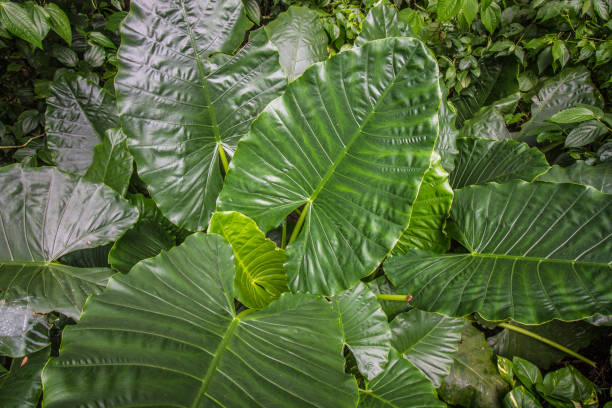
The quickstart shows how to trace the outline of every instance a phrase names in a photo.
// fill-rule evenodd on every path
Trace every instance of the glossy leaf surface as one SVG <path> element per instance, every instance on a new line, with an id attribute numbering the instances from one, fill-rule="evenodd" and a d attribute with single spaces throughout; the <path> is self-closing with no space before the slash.
<path id="1" fill-rule="evenodd" d="M 545 156 L 536 148 L 531 148 L 526 144 L 511 140 L 505 140 L 501 141 L 471 138 L 458 138 L 457 143 L 459 153 L 455 162 L 455 170 L 450 177 L 450 182 L 453 189 L 458 189 L 469 185 L 482 184 L 493 181 L 498 182 L 520 179 L 527 181 L 531 181 L 539 175 L 547 171 L 549 166 Z"/>
<path id="2" fill-rule="evenodd" d="M 378 299 L 379 303 L 382 309 L 388 317 L 390 319 L 399 313 L 407 311 L 411 309 L 409 302 L 402 302 Z M 368 285 L 374 294 L 390 294 L 397 295 L 399 294 L 387 278 L 383 275 L 369 282 Z"/>
<path id="3" fill-rule="evenodd" d="M 597 389 L 594 384 L 581 374 L 575 367 L 569 365 L 558 370 L 547 373 L 541 385 L 537 387 L 538 392 L 552 405 L 558 407 L 574 407 L 578 406 L 586 408 L 594 408 L 599 406 L 597 393 Z"/>
<path id="4" fill-rule="evenodd" d="M 209 405 L 282 407 L 303 405 L 306 401 L 313 406 L 354 407 L 358 400 L 355 380 L 343 372 L 342 339 L 336 315 L 327 301 L 312 295 L 286 294 L 261 311 L 236 314 L 234 308 L 233 280 L 234 262 L 230 246 L 218 235 L 197 233 L 188 237 L 182 245 L 137 264 L 128 275 L 114 275 L 106 291 L 88 304 L 78 325 L 65 330 L 59 359 L 53 357 L 43 373 L 45 407 L 49 408 L 80 405 L 119 406 L 157 406 L 196 407 Z"/>
<path id="5" fill-rule="evenodd" d="M 362 30 L 355 42 L 355 46 L 361 46 L 370 41 L 393 37 L 413 37 L 412 32 L 409 25 L 404 21 L 399 19 L 398 11 L 395 7 L 387 3 L 382 2 L 375 7 L 371 8 L 362 24 Z"/>
<path id="6" fill-rule="evenodd" d="M 392 346 L 407 360 L 420 370 L 422 374 L 432 382 L 435 387 L 439 387 L 444 377 L 449 374 L 453 362 L 452 355 L 457 351 L 463 326 L 463 319 L 457 319 L 414 309 L 408 312 L 398 315 L 390 324 L 393 335 Z"/>
<path id="7" fill-rule="evenodd" d="M 61 170 L 79 174 L 85 174 L 92 163 L 94 155 L 94 147 L 104 141 L 106 130 L 120 126 L 116 112 L 116 106 L 113 97 L 100 87 L 79 76 L 69 75 L 64 75 L 54 82 L 51 87 L 51 97 L 47 99 L 46 124 L 46 131 L 49 147 L 55 154 L 55 161 Z"/>
<path id="8" fill-rule="evenodd" d="M 39 401 L 42 390 L 41 375 L 43 368 L 49 357 L 49 347 L 30 355 L 27 359 L 17 359 L 13 360 L 10 370 L 5 378 L 0 377 L 0 405 L 4 408 L 35 408 L 39 406 Z"/>
<path id="9" fill-rule="evenodd" d="M 542 408 L 542 406 L 537 399 L 528 391 L 522 386 L 518 386 L 510 391 L 504 398 L 503 402 L 504 404 L 504 408 Z"/>
<path id="10" fill-rule="evenodd" d="M 91 183 L 78 176 L 63 173 L 54 168 L 24 168 L 15 165 L 0 168 L 0 189 L 3 193 L 0 200 L 0 288 L 3 300 L 10 302 L 18 301 L 40 314 L 55 310 L 77 319 L 87 295 L 101 291 L 112 271 L 107 268 L 82 268 L 59 264 L 57 259 L 73 251 L 102 245 L 116 239 L 136 221 L 138 215 L 136 210 L 107 186 Z M 22 220 L 19 224 L 13 220 Z"/>
<path id="11" fill-rule="evenodd" d="M 110 129 L 106 131 L 101 144 L 95 146 L 94 151 L 93 161 L 85 176 L 88 180 L 106 184 L 123 196 L 127 189 L 133 169 L 133 159 L 128 150 L 126 135 L 119 129 Z"/>
<path id="12" fill-rule="evenodd" d="M 345 343 L 351 351 L 356 361 L 360 372 L 368 379 L 372 379 L 382 373 L 388 360 L 391 347 L 391 334 L 385 313 L 382 310 L 374 294 L 365 284 L 360 282 L 354 287 L 335 296 L 334 302 L 337 309 Z"/>
<path id="13" fill-rule="evenodd" d="M 7 302 L 0 299 L 0 355 L 14 357 L 22 357 L 37 351 L 45 347 L 49 344 L 49 326 L 44 315 L 37 314 L 25 304 L 19 304 L 22 302 Z"/>
<path id="14" fill-rule="evenodd" d="M 542 181 L 558 183 L 572 183 L 588 185 L 593 187 L 600 191 L 608 194 L 612 194 L 612 162 L 605 162 L 595 166 L 588 165 L 583 161 L 579 161 L 568 167 L 561 167 L 557 165 L 552 166 L 550 170 L 542 175 L 538 176 L 537 180 Z"/>
<path id="15" fill-rule="evenodd" d="M 220 209 L 239 211 L 253 218 L 265 232 L 279 225 L 292 211 L 307 203 L 305 222 L 297 239 L 287 247 L 287 272 L 290 289 L 317 293 L 333 294 L 350 287 L 358 280 L 372 272 L 391 249 L 409 222 L 411 207 L 424 174 L 428 168 L 438 130 L 438 110 L 440 95 L 436 62 L 420 41 L 408 38 L 393 38 L 369 42 L 362 47 L 341 53 L 322 64 L 317 64 L 288 86 L 285 94 L 270 104 L 253 124 L 249 133 L 241 142 L 231 165 L 218 205 Z"/>
<path id="16" fill-rule="evenodd" d="M 267 238 L 259 229 L 253 220 L 237 212 L 217 212 L 212 217 L 208 231 L 222 236 L 232 246 L 236 267 L 234 286 L 235 296 L 241 303 L 250 308 L 260 309 L 266 306 L 272 301 L 288 290 L 284 266 L 287 258 L 284 250 L 279 249 L 274 242 Z"/>
<path id="17" fill-rule="evenodd" d="M 589 187 L 567 184 L 511 182 L 503 184 L 492 183 L 482 186 L 473 186 L 456 191 L 451 216 L 455 222 L 453 236 L 471 252 L 439 255 L 413 249 L 405 255 L 390 258 L 384 270 L 399 290 L 413 295 L 416 307 L 459 317 L 477 310 L 486 320 L 502 320 L 508 318 L 527 324 L 541 323 L 556 318 L 562 320 L 575 320 L 590 316 L 597 312 L 612 314 L 612 288 L 610 283 L 612 244 L 610 237 L 612 221 L 607 215 L 612 204 L 612 198 Z"/>
<path id="18" fill-rule="evenodd" d="M 501 401 L 508 389 L 508 385 L 499 375 L 493 362 L 493 352 L 486 342 L 483 333 L 474 328 L 470 323 L 466 321 L 462 334 L 458 352 L 453 355 L 453 363 L 450 374 L 444 378 L 441 386 L 438 390 L 442 398 L 450 404 L 478 408 L 492 408 L 501 407 Z"/>
<path id="19" fill-rule="evenodd" d="M 416 248 L 428 250 L 435 252 L 444 252 L 449 249 L 450 241 L 443 231 L 450 209 L 453 197 L 453 191 L 449 183 L 449 175 L 442 167 L 438 157 L 425 174 L 420 186 L 418 194 L 413 206 L 409 224 L 392 251 L 393 255 L 403 254 L 410 248 Z"/>
<path id="20" fill-rule="evenodd" d="M 282 13 L 274 20 L 264 27 L 272 43 L 278 48 L 280 63 L 289 80 L 294 80 L 302 74 L 304 70 L 314 63 L 322 61 L 328 58 L 327 43 L 328 39 L 318 13 L 306 7 L 292 6 L 286 11 Z"/>
<path id="21" fill-rule="evenodd" d="M 115 83 L 119 112 L 131 151 L 138 166 L 139 175 L 148 186 L 151 194 L 169 221 L 191 230 L 203 230 L 207 225 L 223 182 L 220 157 L 232 156 L 238 140 L 247 130 L 251 122 L 269 102 L 281 92 L 286 82 L 278 61 L 278 54 L 262 30 L 251 33 L 251 41 L 232 56 L 245 39 L 246 30 L 253 24 L 247 19 L 241 0 L 216 1 L 184 0 L 179 2 L 160 0 L 131 1 L 131 11 L 124 21 L 121 30 L 122 42 L 118 55 L 120 63 Z"/>
<path id="22" fill-rule="evenodd" d="M 42 49 L 42 38 L 34 22 L 22 5 L 11 1 L 0 3 L 0 23 L 10 32 L 14 35 Z"/>
<path id="23" fill-rule="evenodd" d="M 366 382 L 366 390 L 360 390 L 359 408 L 388 408 L 407 407 L 442 408 L 447 406 L 442 401 L 438 400 L 436 392 L 431 383 L 422 375 L 420 371 L 409 362 L 401 358 L 395 350 L 391 348 L 390 358 L 384 372 L 371 381 Z"/>

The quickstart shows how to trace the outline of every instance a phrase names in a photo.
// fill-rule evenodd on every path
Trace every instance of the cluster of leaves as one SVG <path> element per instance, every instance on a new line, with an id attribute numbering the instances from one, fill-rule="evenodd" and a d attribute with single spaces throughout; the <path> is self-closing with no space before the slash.
<path id="1" fill-rule="evenodd" d="M 445 92 L 447 76 L 422 38 L 428 9 L 400 9 L 388 3 L 307 2 L 284 9 L 283 3 L 228 0 L 218 2 L 134 0 L 121 26 L 121 47 L 106 58 L 119 69 L 74 70 L 57 75 L 49 86 L 44 124 L 45 161 L 28 160 L 0 167 L 0 353 L 9 366 L 0 368 L 0 406 L 36 406 L 41 397 L 45 407 L 102 406 L 233 406 L 442 407 L 446 404 L 483 407 L 596 406 L 609 397 L 570 365 L 541 375 L 565 356 L 608 334 L 612 314 L 611 161 L 602 141 L 609 134 L 610 114 L 587 66 L 566 67 L 524 92 L 504 56 L 492 56 L 476 82 Z M 501 6 L 492 1 L 480 3 L 481 21 L 471 4 L 452 5 L 443 19 L 482 25 L 490 33 Z M 583 160 L 564 167 L 549 165 L 575 147 Z M 530 91 L 533 99 L 528 114 L 509 124 Z M 348 20 L 336 15 L 351 8 L 357 10 Z M 330 26 L 330 16 L 343 34 L 338 38 Z M 495 328 L 488 339 L 478 327 Z"/>

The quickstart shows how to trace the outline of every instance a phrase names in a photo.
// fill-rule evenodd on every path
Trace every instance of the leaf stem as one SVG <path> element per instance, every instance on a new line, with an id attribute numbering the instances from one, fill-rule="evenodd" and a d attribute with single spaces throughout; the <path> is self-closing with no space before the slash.
<path id="1" fill-rule="evenodd" d="M 414 296 L 410 295 L 404 295 L 384 294 L 375 294 L 376 298 L 380 300 L 393 301 L 403 301 L 408 302 L 412 300 Z"/>
<path id="2" fill-rule="evenodd" d="M 287 222 L 285 220 L 282 225 L 281 245 L 281 249 L 285 249 L 286 245 L 287 226 Z"/>
<path id="3" fill-rule="evenodd" d="M 39 138 L 45 136 L 45 135 L 44 131 L 42 134 L 29 138 L 25 143 L 21 145 L 1 146 L 0 145 L 0 149 L 14 149 L 26 147 L 28 144 L 34 140 Z"/>
<path id="4" fill-rule="evenodd" d="M 308 201 L 304 207 L 296 224 L 291 235 L 289 240 L 289 244 L 293 242 L 297 237 L 305 220 L 306 214 L 308 213 L 308 209 L 312 201 Z"/>
<path id="5" fill-rule="evenodd" d="M 221 143 L 218 143 L 218 147 L 219 153 L 224 170 L 225 174 L 226 175 L 227 175 L 229 168 L 229 164 L 225 153 L 223 147 Z"/>
<path id="6" fill-rule="evenodd" d="M 580 354 L 575 352 L 568 348 L 558 343 L 527 330 L 520 327 L 515 326 L 508 323 L 499 323 L 498 326 L 517 332 L 537 340 L 583 361 L 593 367 L 596 367 L 596 363 Z"/>

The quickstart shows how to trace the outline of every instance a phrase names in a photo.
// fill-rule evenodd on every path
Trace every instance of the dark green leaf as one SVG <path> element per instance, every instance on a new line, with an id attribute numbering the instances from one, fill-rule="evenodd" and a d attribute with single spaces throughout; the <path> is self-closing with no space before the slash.
<path id="1" fill-rule="evenodd" d="M 0 2 L 0 23 L 12 34 L 42 49 L 42 37 L 36 25 L 25 9 L 20 4 L 12 2 Z"/>
<path id="2" fill-rule="evenodd" d="M 597 141 L 604 135 L 608 133 L 608 128 L 600 122 L 596 120 L 590 120 L 580 124 L 570 131 L 565 141 L 565 148 L 578 147 L 582 147 Z"/>
<path id="3" fill-rule="evenodd" d="M 49 357 L 49 349 L 46 348 L 31 355 L 26 359 L 16 359 L 12 362 L 10 371 L 4 381 L 0 381 L 0 405 L 4 408 L 35 408 L 39 406 L 39 400 L 42 392 L 41 375 L 43 368 Z"/>
<path id="4" fill-rule="evenodd" d="M 64 12 L 60 7 L 53 3 L 48 3 L 45 7 L 45 11 L 49 14 L 51 25 L 53 29 L 61 38 L 65 40 L 68 45 L 72 45 L 72 33 L 69 20 L 67 16 Z"/>
<path id="5" fill-rule="evenodd" d="M 116 45 L 104 34 L 100 32 L 94 31 L 89 33 L 89 37 L 92 42 L 103 47 L 114 49 L 116 49 Z"/>
<path id="6" fill-rule="evenodd" d="M 457 319 L 413 309 L 408 312 L 397 315 L 390 325 L 393 334 L 392 345 L 402 356 L 420 370 L 422 374 L 432 382 L 435 387 L 439 387 L 442 381 L 449 373 L 453 362 L 452 356 L 456 351 L 460 342 L 463 325 L 463 319 Z"/>
<path id="7" fill-rule="evenodd" d="M 120 126 L 116 113 L 116 107 L 114 99 L 101 88 L 79 76 L 65 75 L 53 83 L 51 90 L 52 96 L 47 100 L 46 123 L 47 138 L 50 149 L 56 153 L 55 159 L 58 167 L 62 170 L 84 175 L 93 162 L 95 146 L 104 141 L 105 130 Z"/>
<path id="8" fill-rule="evenodd" d="M 456 189 L 475 184 L 482 184 L 493 181 L 498 182 L 520 179 L 527 181 L 531 181 L 536 177 L 549 169 L 545 156 L 536 148 L 530 148 L 527 144 L 518 142 L 510 139 L 501 141 L 471 138 L 458 138 L 457 143 L 459 151 L 455 164 L 455 170 L 450 177 L 451 188 Z"/>
<path id="9" fill-rule="evenodd" d="M 61 63 L 68 67 L 76 67 L 79 60 L 76 52 L 69 48 L 61 46 L 54 44 L 51 49 L 50 54 L 54 57 Z"/>
<path id="10" fill-rule="evenodd" d="M 236 267 L 234 284 L 235 296 L 241 303 L 250 308 L 261 309 L 277 298 L 284 292 L 288 291 L 284 265 L 287 258 L 284 250 L 278 248 L 274 242 L 266 238 L 254 221 L 238 212 L 216 212 L 211 219 L 208 229 L 208 233 L 215 233 L 220 235 L 232 246 Z"/>
<path id="11" fill-rule="evenodd" d="M 360 395 L 358 408 L 388 408 L 407 407 L 440 408 L 447 407 L 443 402 L 438 400 L 434 387 L 411 363 L 401 358 L 395 350 L 391 349 L 390 358 L 384 372 L 371 381 L 366 383 L 366 390 L 360 390 Z"/>
<path id="12" fill-rule="evenodd" d="M 253 124 L 247 136 L 243 138 L 233 160 L 218 202 L 219 209 L 240 211 L 255 220 L 264 231 L 275 228 L 293 211 L 306 204 L 304 225 L 298 238 L 287 247 L 287 272 L 290 289 L 317 293 L 334 294 L 350 287 L 363 277 L 373 272 L 409 224 L 412 206 L 418 192 L 418 186 L 429 166 L 438 129 L 438 107 L 441 101 L 437 66 L 429 51 L 416 38 L 395 38 L 369 42 L 362 47 L 340 53 L 324 63 L 315 65 L 287 87 L 286 93 L 268 106 Z M 348 76 L 348 70 L 362 74 Z"/>
<path id="13" fill-rule="evenodd" d="M 4 301 L 26 305 L 37 313 L 46 313 L 54 310 L 78 319 L 83 304 L 88 296 L 103 289 L 112 271 L 107 268 L 80 268 L 61 264 L 56 261 L 64 255 L 77 250 L 103 245 L 116 239 L 136 221 L 138 212 L 108 187 L 87 181 L 79 176 L 63 173 L 54 168 L 25 168 L 14 165 L 0 168 L 0 189 L 3 193 L 0 199 L 0 224 L 3 232 L 0 236 L 0 290 Z M 14 219 L 21 219 L 24 223 L 15 223 Z"/>
<path id="14" fill-rule="evenodd" d="M 490 183 L 482 186 L 472 186 L 456 191 L 451 213 L 453 222 L 450 234 L 471 252 L 440 255 L 413 249 L 405 255 L 392 257 L 385 263 L 385 272 L 400 291 L 414 295 L 413 304 L 417 307 L 454 316 L 462 316 L 477 311 L 487 320 L 502 320 L 508 318 L 527 324 L 541 323 L 556 318 L 563 320 L 576 320 L 598 313 L 612 314 L 612 282 L 609 278 L 612 268 L 610 264 L 612 220 L 607 215 L 612 204 L 612 196 L 603 194 L 592 188 L 571 184 L 510 182 L 503 184 Z"/>
<path id="15" fill-rule="evenodd" d="M 6 355 L 14 358 L 18 357 L 22 357 L 37 351 L 45 347 L 49 344 L 49 326 L 46 320 L 45 316 L 36 313 L 25 304 L 18 302 L 6 302 L 0 299 L 0 355 Z"/>
<path id="16" fill-rule="evenodd" d="M 482 23 L 488 31 L 492 34 L 498 26 L 501 20 L 501 9 L 499 5 L 493 0 L 487 7 L 483 7 L 485 2 L 481 2 L 481 11 L 480 9 Z"/>
<path id="17" fill-rule="evenodd" d="M 542 406 L 537 399 L 528 391 L 522 386 L 518 386 L 512 390 L 505 396 L 503 401 L 504 405 L 504 408 L 542 408 Z"/>
<path id="18" fill-rule="evenodd" d="M 121 26 L 122 43 L 119 52 L 119 70 L 115 81 L 119 111 L 130 148 L 138 167 L 139 175 L 148 186 L 150 193 L 167 217 L 176 224 L 191 230 L 202 230 L 207 226 L 223 183 L 219 152 L 231 156 L 239 139 L 246 133 L 251 122 L 269 102 L 282 92 L 286 79 L 278 62 L 278 54 L 262 29 L 250 33 L 250 41 L 232 56 L 244 41 L 246 32 L 252 25 L 246 15 L 242 0 L 227 0 L 210 3 L 210 9 L 204 9 L 199 0 L 185 0 L 179 3 L 162 0 L 133 0 L 129 15 Z M 164 31 L 173 35 L 161 35 Z"/>
<path id="19" fill-rule="evenodd" d="M 328 58 L 327 44 L 328 40 L 327 35 L 319 18 L 319 14 L 305 7 L 291 6 L 287 12 L 282 13 L 273 21 L 264 27 L 270 39 L 279 50 L 279 61 L 289 80 L 294 80 L 302 74 L 304 70 L 314 63 L 322 61 Z"/>
<path id="20" fill-rule="evenodd" d="M 104 48 L 94 44 L 89 47 L 89 49 L 83 54 L 83 59 L 93 67 L 99 67 L 103 65 L 106 57 L 105 53 Z"/>
<path id="21" fill-rule="evenodd" d="M 127 141 L 124 133 L 119 129 L 108 129 L 101 144 L 95 146 L 92 164 L 87 171 L 85 178 L 93 182 L 103 183 L 111 187 L 121 195 L 125 195 L 131 176 L 133 168 L 133 160 L 127 148 Z"/>
<path id="22" fill-rule="evenodd" d="M 538 181 L 542 181 L 558 183 L 573 183 L 589 185 L 607 194 L 612 194 L 612 162 L 607 162 L 594 166 L 588 165 L 583 161 L 579 161 L 571 166 L 563 168 L 557 165 L 552 166 L 550 170 L 537 178 Z"/>
<path id="23" fill-rule="evenodd" d="M 374 294 L 392 294 L 396 295 L 399 294 L 385 276 L 383 275 L 369 282 L 368 285 Z M 408 302 L 403 302 L 383 300 L 379 300 L 379 304 L 381 305 L 382 309 L 388 317 L 390 319 L 399 313 L 409 310 L 411 307 Z"/>
<path id="24" fill-rule="evenodd" d="M 557 407 L 575 407 L 594 408 L 599 407 L 597 393 L 597 389 L 594 384 L 585 377 L 573 366 L 570 365 L 555 371 L 550 372 L 544 377 L 543 384 L 537 387 L 539 393 L 543 395 L 548 402 Z"/>
<path id="25" fill-rule="evenodd" d="M 554 123 L 563 124 L 576 123 L 585 121 L 596 118 L 593 111 L 587 108 L 583 107 L 572 107 L 559 112 L 555 114 L 548 120 Z"/>
<path id="26" fill-rule="evenodd" d="M 513 388 L 516 383 L 513 372 L 513 365 L 512 361 L 507 358 L 497 355 L 496 355 L 498 372 L 503 379 Z"/>
<path id="27" fill-rule="evenodd" d="M 612 12 L 612 7 L 609 1 L 610 0 L 593 0 L 592 5 L 593 3 L 593 8 L 598 15 L 602 20 L 607 21 L 610 19 L 610 12 Z"/>
<path id="28" fill-rule="evenodd" d="M 511 136 L 506 126 L 504 118 L 497 108 L 492 106 L 488 106 L 479 111 L 470 119 L 464 122 L 464 126 L 460 129 L 460 136 L 464 138 L 473 138 L 492 139 L 501 141 L 510 138 Z"/>
<path id="29" fill-rule="evenodd" d="M 450 374 L 444 379 L 441 386 L 438 390 L 442 399 L 450 404 L 468 407 L 496 408 L 501 406 L 501 401 L 508 388 L 508 384 L 500 377 L 492 360 L 493 352 L 487 344 L 482 333 L 473 327 L 470 322 L 465 322 L 458 351 L 453 356 L 453 363 Z"/>
<path id="30" fill-rule="evenodd" d="M 382 373 L 389 358 L 389 353 L 391 349 L 391 332 L 387 321 L 387 317 L 381 308 L 374 294 L 366 285 L 360 282 L 354 287 L 335 296 L 334 300 L 339 316 L 339 320 L 343 335 L 344 342 L 353 354 L 360 372 L 366 379 L 370 380 Z"/>
<path id="31" fill-rule="evenodd" d="M 357 402 L 356 380 L 344 373 L 343 345 L 337 315 L 326 300 L 305 294 L 285 294 L 261 311 L 249 310 L 236 315 L 233 297 L 234 265 L 231 248 L 219 235 L 196 233 L 188 237 L 183 244 L 135 266 L 127 275 L 117 274 L 110 281 L 106 291 L 89 302 L 78 325 L 64 331 L 60 358 L 52 358 L 43 373 L 44 405 L 48 408 L 83 405 L 126 406 L 181 406 L 186 407 L 207 405 L 285 407 L 308 404 L 324 407 L 354 407 Z"/>
<path id="32" fill-rule="evenodd" d="M 536 385 L 542 383 L 542 375 L 538 367 L 534 364 L 529 361 L 516 356 L 514 356 L 512 361 L 513 363 L 513 372 L 516 377 L 523 385 L 529 389 L 534 390 Z"/>

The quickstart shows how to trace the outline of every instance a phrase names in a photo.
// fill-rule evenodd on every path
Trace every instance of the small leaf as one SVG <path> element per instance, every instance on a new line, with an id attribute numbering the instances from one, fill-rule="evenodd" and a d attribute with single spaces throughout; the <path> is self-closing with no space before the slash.
<path id="1" fill-rule="evenodd" d="M 11 2 L 0 2 L 0 23 L 12 34 L 42 49 L 42 37 L 36 25 L 25 9 L 19 4 Z"/>
<path id="2" fill-rule="evenodd" d="M 79 60 L 76 52 L 71 49 L 67 47 L 61 46 L 54 44 L 51 49 L 50 55 L 55 58 L 61 63 L 68 67 L 73 68 L 77 65 Z"/>
<path id="3" fill-rule="evenodd" d="M 594 112 L 587 108 L 583 107 L 572 107 L 574 108 L 569 108 L 555 114 L 548 120 L 551 122 L 561 124 L 566 124 L 586 121 L 595 118 Z"/>
<path id="4" fill-rule="evenodd" d="M 247 17 L 257 25 L 261 24 L 260 23 L 261 17 L 261 11 L 257 0 L 243 0 L 245 10 Z"/>
<path id="5" fill-rule="evenodd" d="M 463 0 L 462 9 L 462 13 L 466 20 L 469 26 L 472 22 L 475 18 L 478 12 L 478 0 Z"/>
<path id="6" fill-rule="evenodd" d="M 219 234 L 231 245 L 235 259 L 236 269 L 234 284 L 235 288 L 235 295 L 238 300 L 249 308 L 261 309 L 277 298 L 284 292 L 288 291 L 284 265 L 287 259 L 285 251 L 278 248 L 275 243 L 266 237 L 253 220 L 238 212 L 216 212 L 211 219 L 208 232 Z"/>
<path id="7" fill-rule="evenodd" d="M 598 66 L 606 63 L 612 59 L 612 41 L 606 41 L 598 46 L 596 53 L 596 66 Z"/>
<path id="8" fill-rule="evenodd" d="M 612 6 L 609 0 L 593 0 L 593 8 L 599 17 L 604 21 L 608 21 L 610 18 L 610 14 Z"/>
<path id="9" fill-rule="evenodd" d="M 538 384 L 542 384 L 542 375 L 538 367 L 532 363 L 524 359 L 515 356 L 512 361 L 513 361 L 513 372 L 516 377 L 523 385 L 529 389 L 535 389 L 534 387 Z"/>
<path id="10" fill-rule="evenodd" d="M 72 44 L 72 33 L 69 20 L 67 16 L 64 12 L 60 7 L 53 3 L 50 3 L 46 5 L 45 9 L 49 15 L 51 24 L 54 31 L 71 46 Z"/>
<path id="11" fill-rule="evenodd" d="M 512 361 L 506 358 L 501 356 L 497 356 L 497 365 L 498 371 L 500 375 L 510 386 L 514 386 L 516 382 L 514 379 L 513 369 L 513 365 Z"/>
<path id="12" fill-rule="evenodd" d="M 103 65 L 106 56 L 103 48 L 99 46 L 94 44 L 86 51 L 83 57 L 85 61 L 89 63 L 93 67 L 99 67 Z"/>
<path id="13" fill-rule="evenodd" d="M 105 35 L 100 32 L 94 31 L 89 33 L 89 37 L 92 42 L 103 47 L 114 49 L 116 49 L 116 45 Z"/>
<path id="14" fill-rule="evenodd" d="M 495 2 L 491 2 L 486 8 L 482 7 L 485 3 L 483 2 L 481 6 L 481 16 L 481 20 L 486 29 L 492 34 L 495 30 L 499 24 L 501 20 L 501 9 L 499 5 Z"/>
<path id="15" fill-rule="evenodd" d="M 552 50 L 553 61 L 559 61 L 562 68 L 567 63 L 570 57 L 569 51 L 563 41 L 558 40 L 553 43 Z"/>
<path id="16" fill-rule="evenodd" d="M 439 21 L 448 21 L 457 16 L 461 8 L 461 0 L 439 0 L 437 4 L 437 12 Z"/>
<path id="17" fill-rule="evenodd" d="M 580 147 L 585 146 L 598 140 L 608 132 L 608 128 L 600 122 L 596 120 L 591 120 L 579 124 L 579 125 L 570 131 L 565 141 L 565 147 L 569 148 L 574 147 Z"/>
<path id="18" fill-rule="evenodd" d="M 537 399 L 528 390 L 521 386 L 518 386 L 509 392 L 504 398 L 503 402 L 505 408 L 543 408 Z"/>

